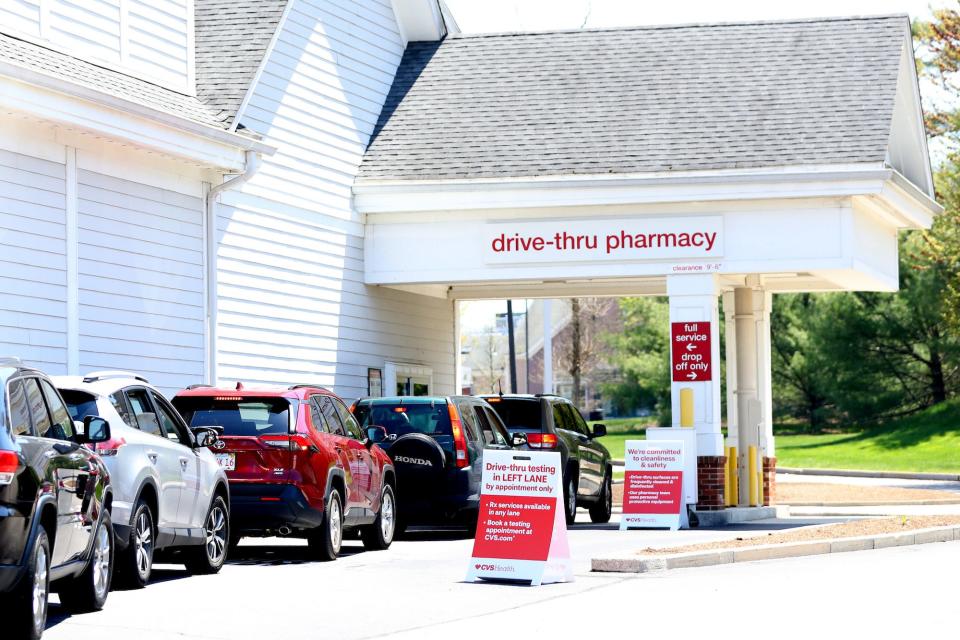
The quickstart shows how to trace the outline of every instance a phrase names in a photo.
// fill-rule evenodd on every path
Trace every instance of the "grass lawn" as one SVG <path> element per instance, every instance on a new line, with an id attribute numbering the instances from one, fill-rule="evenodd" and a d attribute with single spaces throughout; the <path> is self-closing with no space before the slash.
<path id="1" fill-rule="evenodd" d="M 777 462 L 779 467 L 879 470 L 923 472 L 960 473 L 960 401 L 954 400 L 882 426 L 854 433 L 806 435 L 779 435 L 775 437 Z M 616 431 L 601 439 L 614 459 L 623 459 L 625 440 L 644 438 L 642 427 L 634 427 L 632 433 L 622 424 Z"/>

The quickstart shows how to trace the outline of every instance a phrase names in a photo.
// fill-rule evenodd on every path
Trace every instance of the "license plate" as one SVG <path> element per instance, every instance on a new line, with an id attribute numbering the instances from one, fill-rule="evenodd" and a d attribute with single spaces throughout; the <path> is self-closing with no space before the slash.
<path id="1" fill-rule="evenodd" d="M 217 461 L 222 469 L 226 470 L 235 470 L 235 453 L 226 453 L 224 454 L 216 454 Z"/>

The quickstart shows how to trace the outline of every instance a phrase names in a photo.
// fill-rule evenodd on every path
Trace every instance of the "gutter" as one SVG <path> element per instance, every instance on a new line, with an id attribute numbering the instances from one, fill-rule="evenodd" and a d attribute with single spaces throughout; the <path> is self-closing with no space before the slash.
<path id="1" fill-rule="evenodd" d="M 99 105 L 147 118 L 155 122 L 223 144 L 242 149 L 271 155 L 276 149 L 258 140 L 172 114 L 135 101 L 123 98 L 49 75 L 6 62 L 0 61 L 0 74 L 14 80 L 23 82 L 33 86 L 54 91 L 92 102 Z"/>
<path id="2" fill-rule="evenodd" d="M 243 172 L 209 189 L 204 198 L 205 268 L 205 318 L 206 326 L 205 353 L 207 383 L 215 385 L 217 381 L 217 360 L 216 356 L 217 334 L 217 258 L 216 201 L 221 193 L 238 188 L 250 180 L 257 172 L 261 165 L 261 156 L 256 152 L 248 149 L 245 153 L 245 163 Z"/>

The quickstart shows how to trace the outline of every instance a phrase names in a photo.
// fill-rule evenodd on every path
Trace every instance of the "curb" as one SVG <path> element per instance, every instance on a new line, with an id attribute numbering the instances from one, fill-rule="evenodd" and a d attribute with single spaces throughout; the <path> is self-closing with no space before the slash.
<path id="1" fill-rule="evenodd" d="M 691 552 L 660 556 L 645 557 L 597 558 L 591 560 L 591 570 L 595 572 L 643 573 L 671 569 L 701 567 L 735 563 L 837 553 L 960 540 L 960 525 L 916 530 L 909 532 L 847 538 L 838 538 L 785 544 L 763 545 L 754 547 L 732 548 L 701 552 Z"/>
<path id="2" fill-rule="evenodd" d="M 779 467 L 775 470 L 777 474 L 788 474 L 822 476 L 840 476 L 874 478 L 930 480 L 953 481 L 960 481 L 960 474 L 926 473 L 879 471 L 847 470 L 823 469 L 793 468 Z"/>

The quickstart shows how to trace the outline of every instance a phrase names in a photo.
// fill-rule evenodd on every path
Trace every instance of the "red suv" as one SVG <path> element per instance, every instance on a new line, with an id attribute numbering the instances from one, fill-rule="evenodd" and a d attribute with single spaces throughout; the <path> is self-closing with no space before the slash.
<path id="1" fill-rule="evenodd" d="M 196 385 L 178 393 L 172 402 L 191 427 L 213 427 L 222 434 L 212 448 L 229 479 L 231 496 L 231 521 L 234 543 L 242 536 L 305 536 L 315 558 L 332 561 L 338 555 L 345 530 L 358 530 L 367 549 L 388 549 L 393 539 L 396 519 L 395 474 L 391 460 L 376 443 L 385 440 L 386 434 L 380 426 L 363 431 L 342 400 L 324 388 L 300 384 L 286 389 L 246 389 L 239 382 L 235 388 L 218 388 Z"/>

